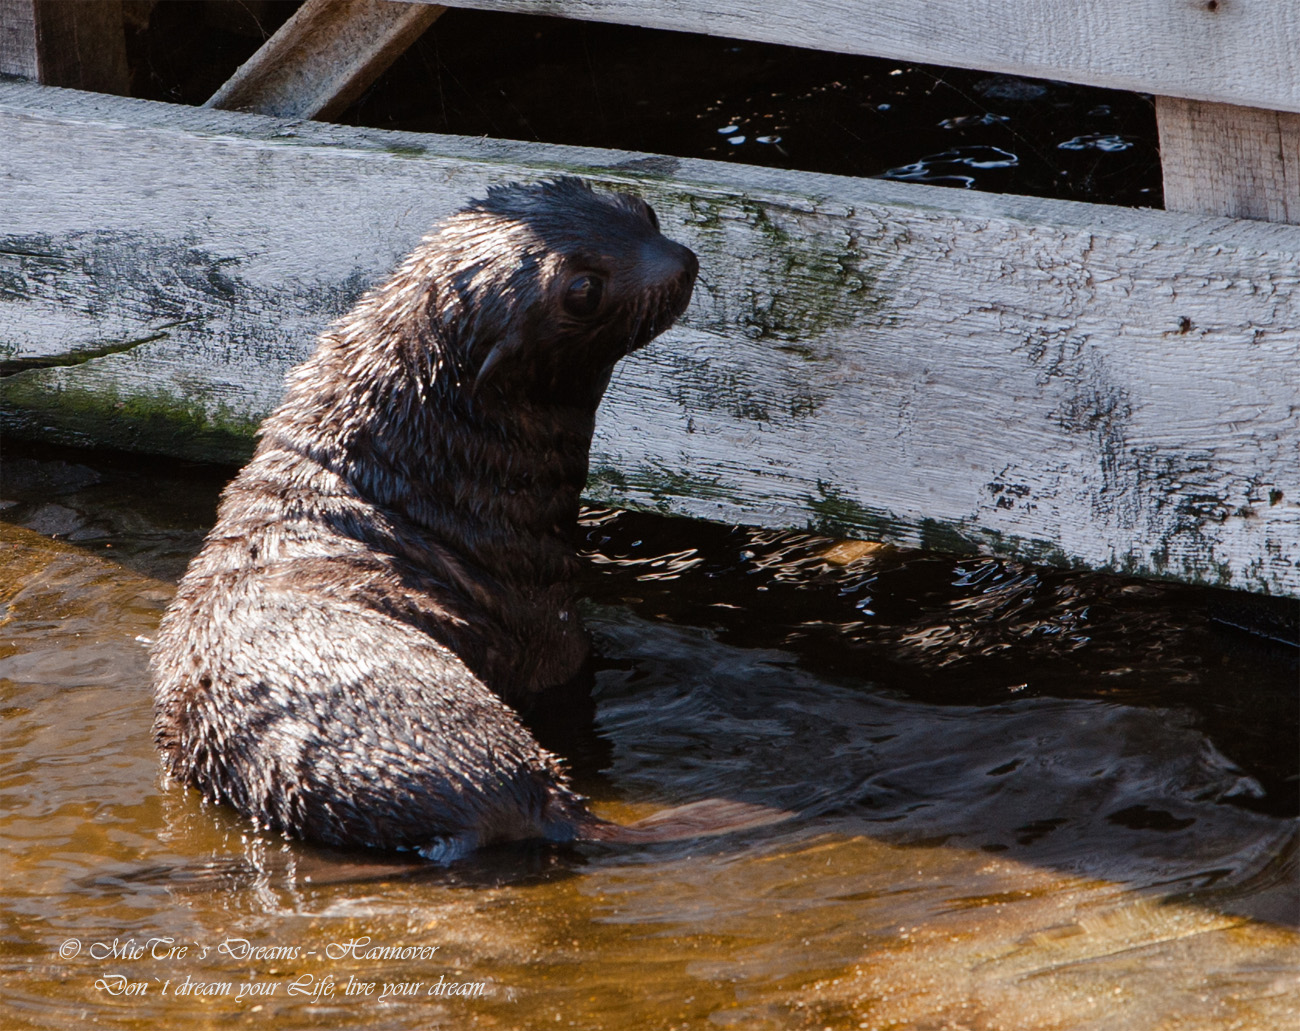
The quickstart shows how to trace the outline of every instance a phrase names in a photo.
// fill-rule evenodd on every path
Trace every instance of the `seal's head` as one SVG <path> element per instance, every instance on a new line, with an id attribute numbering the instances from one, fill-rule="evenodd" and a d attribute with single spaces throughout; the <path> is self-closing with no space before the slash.
<path id="1" fill-rule="evenodd" d="M 699 264 L 693 252 L 661 235 L 655 213 L 643 199 L 627 194 L 599 194 L 574 177 L 547 182 L 496 187 L 449 219 L 425 242 L 425 254 L 447 283 L 431 297 L 433 321 L 448 329 L 462 377 L 478 394 L 493 390 L 557 402 L 597 400 L 615 363 L 669 327 L 688 305 Z"/>

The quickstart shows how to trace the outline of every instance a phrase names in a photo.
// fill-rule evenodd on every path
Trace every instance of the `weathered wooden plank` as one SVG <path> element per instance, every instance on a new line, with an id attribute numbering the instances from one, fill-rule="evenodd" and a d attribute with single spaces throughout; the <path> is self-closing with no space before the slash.
<path id="1" fill-rule="evenodd" d="M 446 9 L 436 5 L 410 5 L 381 0 L 309 0 L 205 103 L 207 107 L 289 117 L 328 119 L 342 111 L 379 77 Z"/>
<path id="2" fill-rule="evenodd" d="M 1300 114 L 1272 111 L 1157 96 L 1157 112 L 1166 209 L 1300 224 Z"/>
<path id="3" fill-rule="evenodd" d="M 454 6 L 630 24 L 958 67 L 972 68 L 1210 101 L 1300 112 L 1300 6 L 1288 0 L 987 0 L 789 0 L 780 4 L 752 0 L 545 0 L 459 0 Z"/>
<path id="4" fill-rule="evenodd" d="M 37 56 L 36 15 L 36 0 L 0 0 L 0 74 L 14 75 L 29 79 L 36 80 L 39 74 L 39 64 Z"/>
<path id="5" fill-rule="evenodd" d="M 0 74 L 15 75 L 49 84 L 119 94 L 126 92 L 128 77 L 121 0 L 0 0 Z"/>
<path id="6" fill-rule="evenodd" d="M 949 549 L 983 548 L 1001 554 L 1300 596 L 1300 228 L 584 149 L 353 129 L 0 83 L 0 340 L 13 370 L 33 361 L 79 363 L 23 370 L 0 381 L 6 430 L 208 456 L 246 453 L 250 428 L 279 398 L 281 373 L 310 350 L 312 332 L 386 272 L 432 222 L 495 182 L 570 172 L 645 193 L 671 234 L 698 251 L 704 272 L 684 322 L 619 370 L 601 414 L 589 488 L 594 498 L 729 521 L 826 528 Z"/>

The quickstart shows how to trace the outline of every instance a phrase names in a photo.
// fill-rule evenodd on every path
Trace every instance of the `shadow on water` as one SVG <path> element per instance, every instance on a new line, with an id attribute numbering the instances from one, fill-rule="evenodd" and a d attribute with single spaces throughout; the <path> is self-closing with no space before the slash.
<path id="1" fill-rule="evenodd" d="M 622 572 L 589 580 L 592 597 L 631 606 L 636 615 L 592 613 L 588 621 L 612 666 L 599 676 L 600 727 L 630 747 L 619 754 L 662 759 L 644 768 L 624 757 L 616 778 L 670 794 L 724 790 L 718 780 L 750 786 L 746 799 L 799 810 L 809 824 L 898 844 L 971 848 L 1084 877 L 1101 878 L 1288 925 L 1300 919 L 1296 833 L 1300 701 L 1296 694 L 1300 603 L 1037 567 L 986 558 L 957 558 L 785 532 L 693 525 L 689 534 L 670 519 L 592 510 L 585 516 L 594 567 Z M 1231 623 L 1245 608 L 1253 634 Z"/>
<path id="2" fill-rule="evenodd" d="M 931 705 L 879 687 L 813 673 L 790 652 L 726 646 L 704 631 L 644 621 L 626 612 L 604 611 L 589 618 L 603 649 L 627 668 L 602 674 L 599 692 L 600 727 L 616 741 L 615 766 L 605 773 L 626 791 L 667 801 L 738 790 L 743 800 L 796 810 L 801 828 L 781 828 L 784 835 L 828 831 L 906 846 L 975 849 L 1085 878 L 1098 878 L 1193 898 L 1201 905 L 1278 922 L 1296 921 L 1294 823 L 1249 809 L 1265 793 L 1257 780 L 1230 761 L 1196 725 L 1195 715 L 1176 705 L 1139 707 L 1102 700 L 1031 697 L 981 705 Z"/>
<path id="3" fill-rule="evenodd" d="M 590 510 L 585 518 L 587 547 L 596 570 L 618 569 L 618 575 L 589 577 L 588 594 L 598 602 L 628 604 L 645 618 L 707 628 L 723 643 L 743 647 L 778 647 L 809 673 L 858 682 L 930 706 L 992 706 L 1038 698 L 1070 699 L 1142 708 L 1174 708 L 1257 783 L 1233 803 L 1283 817 L 1300 812 L 1300 781 L 1292 742 L 1300 735 L 1300 704 L 1293 690 L 1300 674 L 1300 602 L 1041 567 L 984 557 L 961 558 L 800 533 L 689 523 L 633 513 Z"/>

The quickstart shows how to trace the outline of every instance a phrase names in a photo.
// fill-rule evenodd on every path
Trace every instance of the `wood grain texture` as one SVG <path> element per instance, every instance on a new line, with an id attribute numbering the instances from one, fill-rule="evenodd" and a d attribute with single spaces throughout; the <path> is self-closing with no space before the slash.
<path id="1" fill-rule="evenodd" d="M 342 111 L 366 90 L 446 9 L 436 5 L 410 5 L 381 0 L 309 0 L 205 103 L 207 107 L 288 117 L 328 119 Z"/>
<path id="2" fill-rule="evenodd" d="M 5 431 L 227 459 L 247 453 L 251 428 L 279 399 L 282 373 L 311 350 L 313 333 L 388 271 L 432 223 L 497 182 L 570 173 L 646 195 L 669 233 L 697 251 L 704 271 L 684 322 L 618 370 L 600 417 L 589 488 L 592 498 L 718 520 L 818 529 L 1300 596 L 1300 228 L 586 149 L 384 132 L 134 101 L 0 82 L 0 165 L 0 343 L 12 374 L 0 381 Z"/>
<path id="3" fill-rule="evenodd" d="M 1172 210 L 1300 224 L 1300 114 L 1162 97 L 1156 99 L 1166 209 Z"/>
<path id="4" fill-rule="evenodd" d="M 121 0 L 0 0 L 0 74 L 14 75 L 48 84 L 118 94 L 127 92 L 128 75 Z"/>
<path id="5" fill-rule="evenodd" d="M 621 23 L 1044 78 L 1179 97 L 1300 112 L 1300 5 L 1288 0 L 791 0 L 773 4 L 755 0 L 464 0 L 454 6 Z"/>
<path id="6" fill-rule="evenodd" d="M 0 0 L 0 74 L 13 75 L 36 81 L 39 75 L 39 65 L 37 53 L 36 16 L 37 0 Z"/>

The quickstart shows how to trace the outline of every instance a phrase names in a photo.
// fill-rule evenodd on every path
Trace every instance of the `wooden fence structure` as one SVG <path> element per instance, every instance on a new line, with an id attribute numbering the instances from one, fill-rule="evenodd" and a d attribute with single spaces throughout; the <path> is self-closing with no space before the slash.
<path id="1" fill-rule="evenodd" d="M 401 0 L 310 0 L 203 109 L 112 96 L 121 65 L 111 29 L 114 4 L 0 0 L 0 71 L 23 78 L 0 80 L 0 351 L 4 433 L 224 460 L 247 455 L 254 426 L 279 398 L 283 373 L 310 351 L 314 333 L 387 272 L 433 222 L 496 182 L 570 174 L 647 196 L 670 234 L 698 252 L 705 274 L 683 323 L 618 371 L 600 416 L 589 490 L 592 499 L 719 520 L 815 528 L 911 543 L 1300 597 L 1300 6 L 1223 0 L 984 0 L 797 0 L 773 6 L 752 0 L 469 0 L 462 6 L 622 22 L 1140 90 L 1156 94 L 1168 210 L 1137 210 L 615 151 L 349 128 L 318 121 L 366 86 L 443 8 Z"/>

